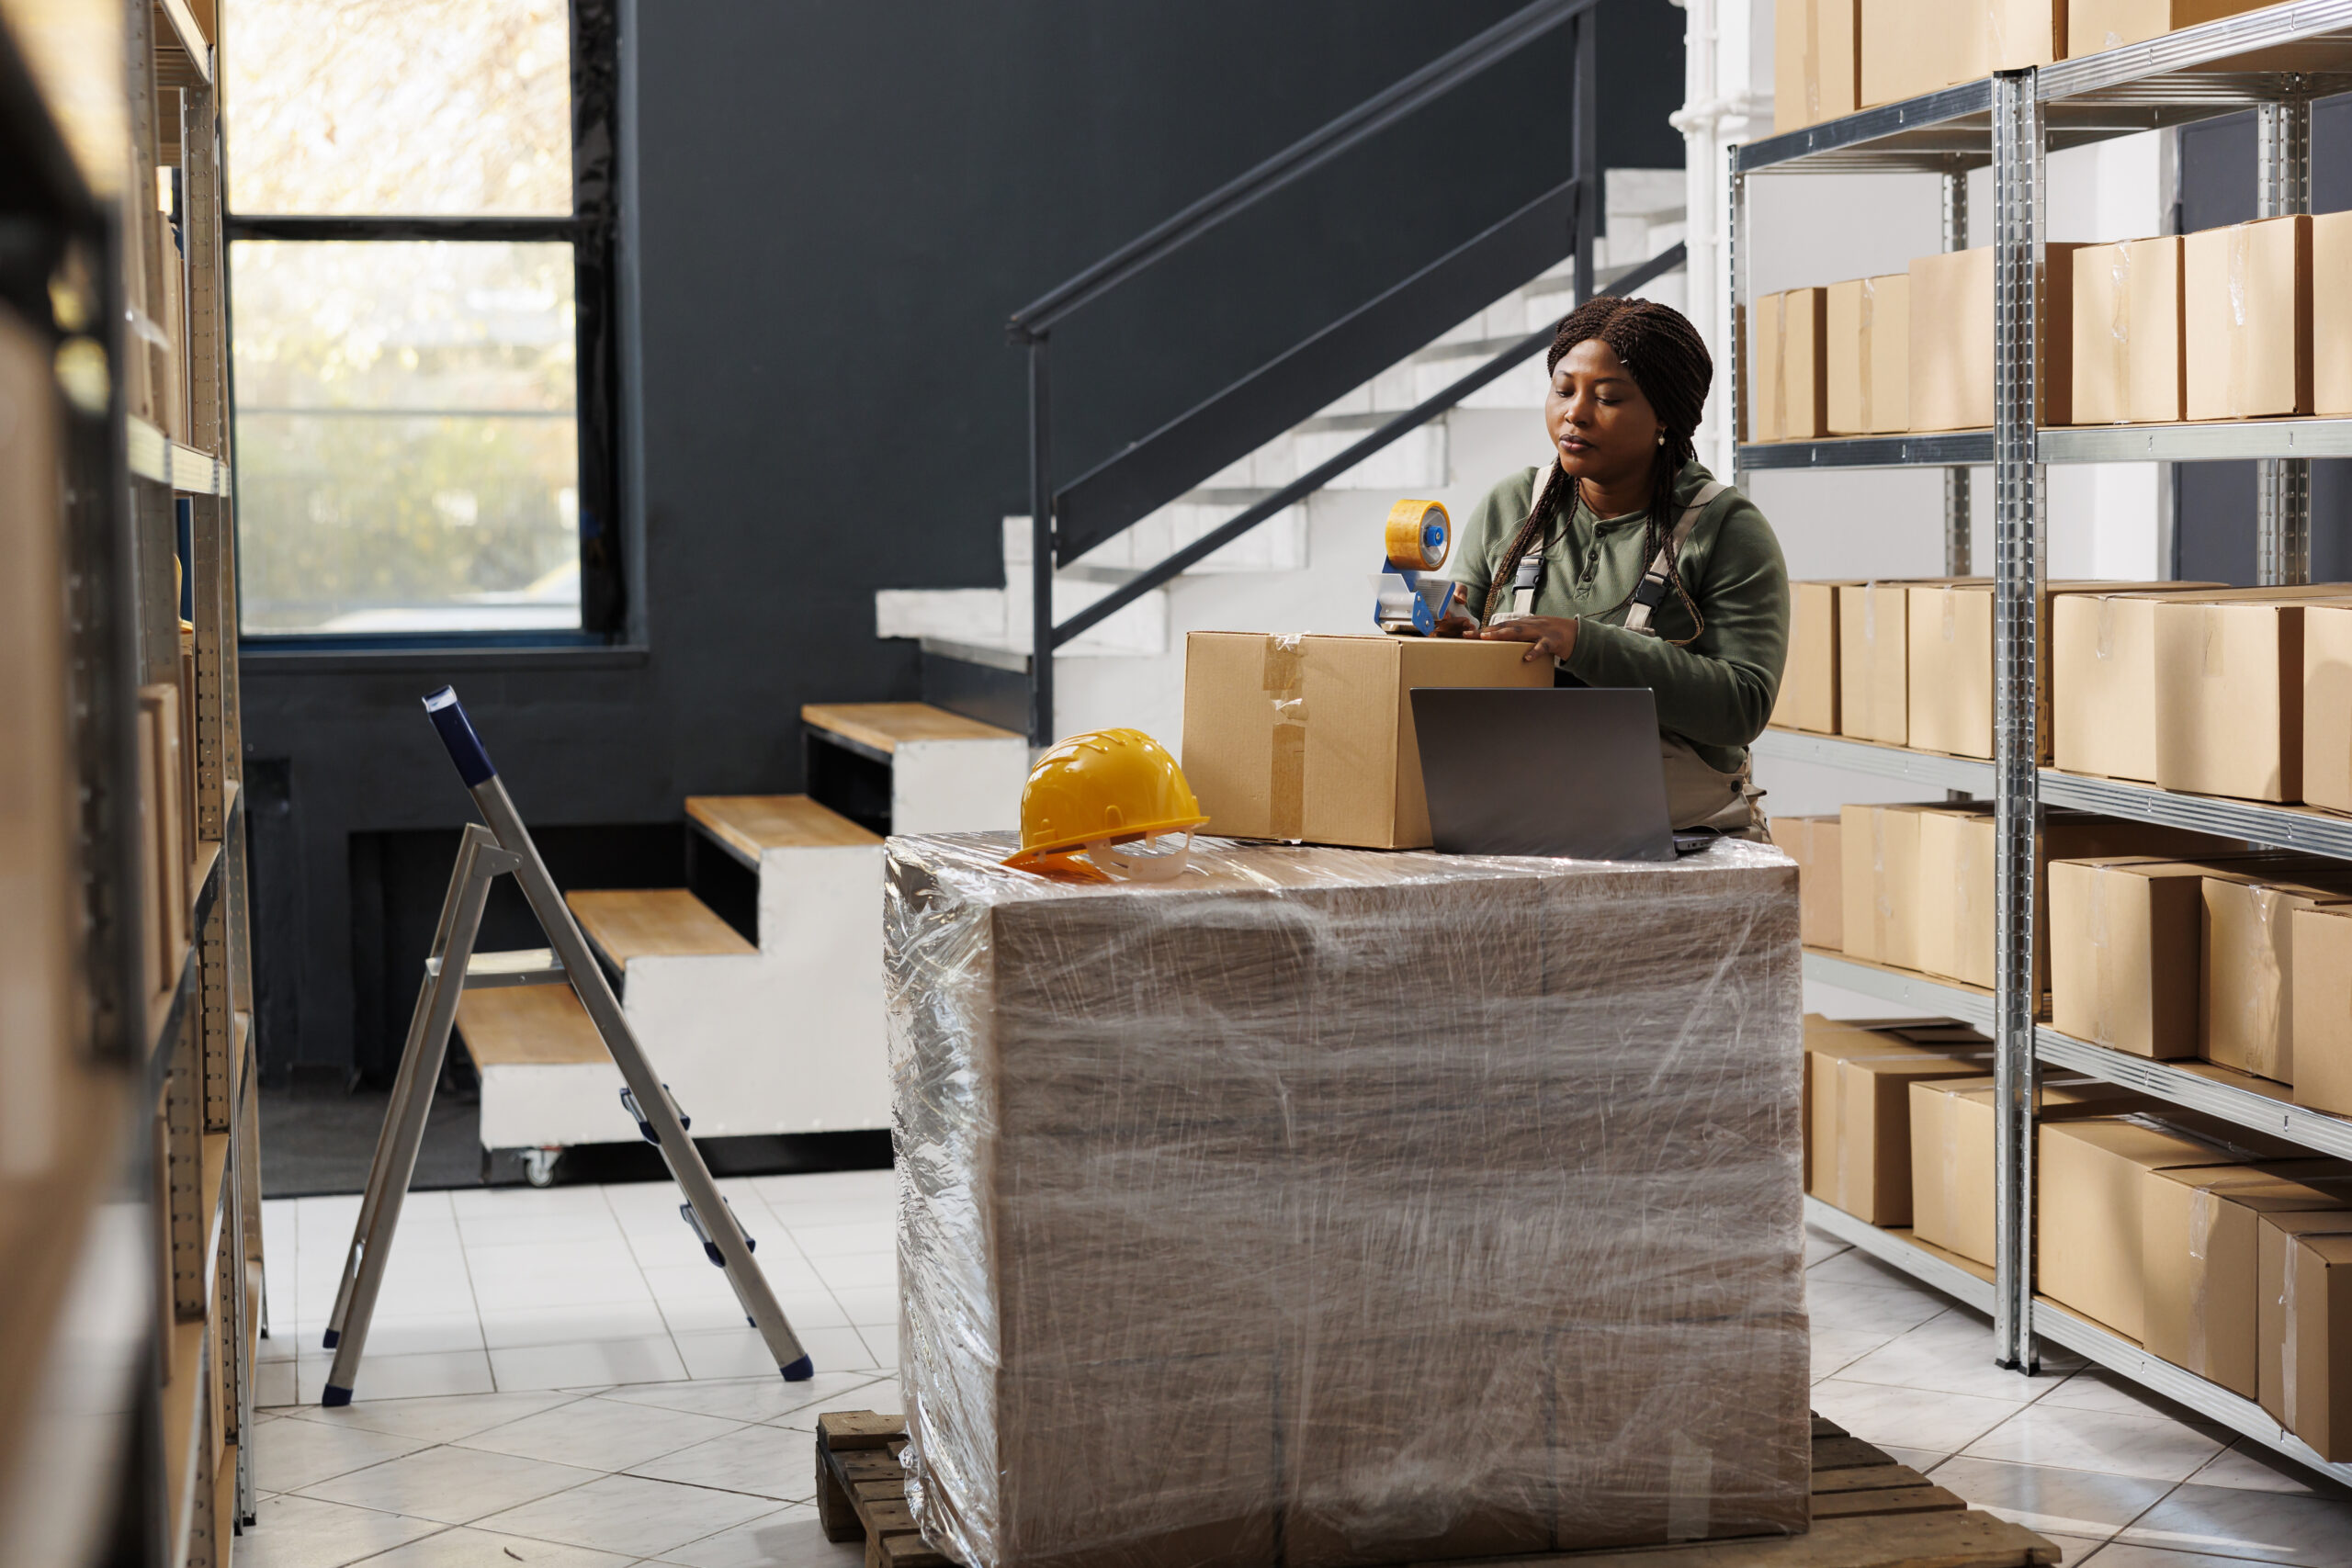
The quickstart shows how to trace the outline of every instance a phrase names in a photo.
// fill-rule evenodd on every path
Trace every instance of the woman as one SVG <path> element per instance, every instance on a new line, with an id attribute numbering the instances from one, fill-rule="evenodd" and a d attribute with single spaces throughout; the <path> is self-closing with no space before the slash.
<path id="1" fill-rule="evenodd" d="M 1448 615 L 1438 635 L 1529 643 L 1526 659 L 1553 658 L 1558 684 L 1650 688 L 1656 696 L 1672 825 L 1762 837 L 1746 748 L 1769 722 L 1785 659 L 1790 615 L 1786 570 L 1771 526 L 1747 496 L 1717 481 L 1695 459 L 1692 439 L 1713 377 L 1709 353 L 1686 317 L 1657 302 L 1600 296 L 1565 320 L 1546 361 L 1552 378 L 1544 412 L 1555 460 L 1498 482 L 1464 525 L 1447 576 L 1463 583 L 1468 614 Z"/>

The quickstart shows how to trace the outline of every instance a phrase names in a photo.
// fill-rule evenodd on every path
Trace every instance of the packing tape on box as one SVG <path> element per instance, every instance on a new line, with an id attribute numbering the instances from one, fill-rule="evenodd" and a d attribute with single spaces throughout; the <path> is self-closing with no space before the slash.
<path id="1" fill-rule="evenodd" d="M 1270 700 L 1272 726 L 1269 785 L 1270 834 L 1272 838 L 1295 840 L 1303 838 L 1304 775 L 1307 715 L 1304 689 L 1302 634 L 1267 636 L 1261 684 Z"/>
<path id="2" fill-rule="evenodd" d="M 1806 124 L 1816 123 L 1822 118 L 1821 99 L 1820 0 L 1796 0 L 1804 8 L 1804 37 L 1802 63 Z"/>
<path id="3" fill-rule="evenodd" d="M 2251 905 L 2260 931 L 2251 985 L 2246 986 L 2243 1010 L 2244 1038 L 2270 1053 L 2268 1064 L 2275 1071 L 2261 1076 L 2275 1077 L 2282 1016 L 2281 1008 L 2287 983 L 2280 954 L 2288 935 L 2286 900 L 2294 896 L 2275 888 L 2258 886 L 2249 889 Z"/>
<path id="4" fill-rule="evenodd" d="M 1787 321 L 1787 295 L 1785 291 L 1773 297 L 1776 324 L 1775 329 L 1774 360 L 1770 378 L 1772 396 L 1772 439 L 1791 439 L 1788 413 L 1787 378 L 1788 351 Z"/>
<path id="5" fill-rule="evenodd" d="M 2220 1214 L 2221 1201 L 2212 1184 L 2201 1184 L 2191 1191 L 2188 1250 L 2193 1281 L 2190 1293 L 2188 1342 L 2189 1370 L 2204 1376 L 2209 1367 L 2208 1310 L 2208 1266 L 2212 1233 Z"/>
<path id="6" fill-rule="evenodd" d="M 2094 960 L 2092 1043 L 2109 1047 L 2116 1045 L 2112 998 L 2116 987 L 2107 896 L 2109 878 L 2106 868 L 2092 868 L 2089 878 L 2090 897 L 2086 932 Z"/>
<path id="7" fill-rule="evenodd" d="M 1400 500 L 1392 506 L 1384 526 L 1384 541 L 1387 562 L 1401 570 L 1428 571 L 1442 567 L 1450 552 L 1451 528 L 1449 516 L 1443 505 L 1431 500 Z"/>
<path id="8" fill-rule="evenodd" d="M 2111 247 L 2113 257 L 2109 266 L 2112 290 L 2109 328 L 2112 366 L 2114 407 L 2113 417 L 2117 423 L 2128 423 L 2131 418 L 2131 339 L 2132 335 L 2131 257 L 2129 243 L 2119 243 Z"/>
<path id="9" fill-rule="evenodd" d="M 1880 427 L 1874 415 L 1872 369 L 1875 302 L 1875 278 L 1866 277 L 1860 280 L 1858 342 L 1859 355 L 1858 399 L 1858 423 L 1864 432 L 1875 431 Z M 1813 9 L 1809 6 L 1809 19 Z"/>
<path id="10" fill-rule="evenodd" d="M 1941 623 L 1941 639 L 1948 644 L 1956 641 L 1956 621 L 1957 588 L 1951 585 L 1945 585 L 1940 593 Z"/>
<path id="11" fill-rule="evenodd" d="M 2227 328 L 2229 352 L 2225 386 L 2225 411 L 2231 418 L 2244 415 L 2250 349 L 2247 324 L 2246 276 L 2252 234 L 2247 224 L 2234 225 L 2230 233 L 2227 279 L 2231 313 Z"/>
<path id="12" fill-rule="evenodd" d="M 2098 660 L 2106 660 L 2112 656 L 2113 651 L 2116 601 L 2110 596 L 2102 595 L 2097 599 L 2098 612 L 2095 655 Z"/>

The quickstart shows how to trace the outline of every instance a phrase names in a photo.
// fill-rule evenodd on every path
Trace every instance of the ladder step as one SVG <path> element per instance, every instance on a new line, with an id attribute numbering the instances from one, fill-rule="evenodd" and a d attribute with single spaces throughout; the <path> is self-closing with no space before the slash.
<path id="1" fill-rule="evenodd" d="M 616 966 L 624 969 L 638 957 L 684 955 L 753 955 L 757 950 L 685 888 L 586 890 L 567 895 L 566 901 L 590 942 Z"/>
<path id="2" fill-rule="evenodd" d="M 515 986 L 560 984 L 566 977 L 562 965 L 549 948 L 503 952 L 476 952 L 469 955 L 465 980 L 467 989 Z M 428 956 L 425 966 L 428 977 L 439 975 L 442 961 L 436 956 Z"/>
<path id="3" fill-rule="evenodd" d="M 763 852 L 771 849 L 868 846 L 882 843 L 880 837 L 805 795 L 687 797 L 685 807 L 690 823 L 737 857 L 756 868 Z"/>
<path id="4" fill-rule="evenodd" d="M 916 741 L 999 740 L 1021 739 L 1015 733 L 922 702 L 842 705 L 808 705 L 800 711 L 804 724 L 844 739 L 857 747 L 888 756 L 901 743 Z"/>
<path id="5" fill-rule="evenodd" d="M 610 1055 L 598 1031 L 569 985 L 467 989 L 460 998 L 456 1018 L 458 1031 L 478 1069 L 492 1066 L 558 1066 L 610 1062 Z"/>

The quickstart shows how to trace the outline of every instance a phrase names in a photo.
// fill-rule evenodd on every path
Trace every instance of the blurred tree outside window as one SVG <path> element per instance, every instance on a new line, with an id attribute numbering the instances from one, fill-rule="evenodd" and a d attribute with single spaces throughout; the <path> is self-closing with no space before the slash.
<path id="1" fill-rule="evenodd" d="M 574 632 L 582 628 L 583 516 L 573 186 L 571 18 L 565 0 L 223 0 L 221 62 L 231 230 L 230 264 L 241 589 L 248 637 Z"/>

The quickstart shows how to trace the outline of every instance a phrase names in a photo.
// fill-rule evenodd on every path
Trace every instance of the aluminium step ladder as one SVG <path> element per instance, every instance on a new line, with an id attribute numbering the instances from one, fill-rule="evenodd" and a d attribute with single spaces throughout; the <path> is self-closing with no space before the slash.
<path id="1" fill-rule="evenodd" d="M 734 1217 L 687 1134 L 688 1123 L 650 1066 L 582 932 L 548 873 L 452 688 L 443 687 L 424 703 L 486 823 L 467 826 L 431 949 L 384 1126 L 381 1130 L 323 1344 L 335 1352 L 322 1402 L 330 1408 L 350 1403 L 365 1342 L 461 995 L 466 988 L 569 984 L 624 1077 L 621 1099 L 645 1140 L 655 1145 L 686 1200 L 680 1211 L 711 1262 L 719 1267 L 786 1382 L 810 1379 L 814 1369 L 752 1255 L 754 1243 Z M 552 946 L 547 949 L 477 953 L 473 949 L 492 878 L 514 874 Z"/>

